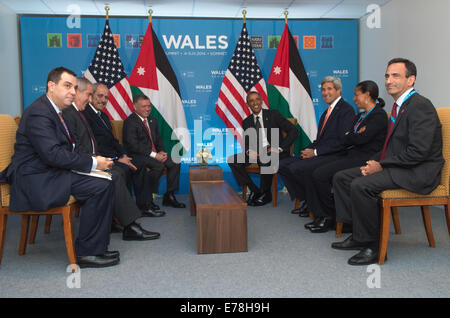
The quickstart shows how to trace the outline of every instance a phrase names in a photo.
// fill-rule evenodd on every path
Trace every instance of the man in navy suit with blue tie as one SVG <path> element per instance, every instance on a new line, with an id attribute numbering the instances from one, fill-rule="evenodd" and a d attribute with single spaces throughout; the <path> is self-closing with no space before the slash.
<path id="1" fill-rule="evenodd" d="M 342 84 L 339 78 L 328 76 L 323 79 L 321 84 L 322 98 L 329 106 L 326 112 L 323 113 L 320 119 L 317 136 L 316 140 L 303 150 L 299 156 L 287 158 L 280 161 L 279 173 L 290 195 L 291 199 L 296 199 L 305 200 L 305 188 L 311 180 L 311 173 L 314 169 L 322 164 L 324 160 L 345 151 L 344 140 L 345 133 L 349 130 L 352 124 L 355 113 L 354 108 L 341 97 L 342 89 Z M 307 201 L 300 209 L 291 211 L 306 217 L 308 214 Z M 321 226 L 326 227 L 333 226 L 330 224 L 322 224 Z"/>
<path id="2" fill-rule="evenodd" d="M 74 99 L 77 82 L 75 73 L 63 67 L 59 67 L 49 72 L 47 80 L 47 92 L 30 105 L 24 112 L 16 136 L 15 150 L 10 166 L 2 174 L 11 186 L 11 192 L 10 211 L 44 211 L 67 203 L 71 194 L 82 203 L 78 237 L 75 243 L 77 262 L 80 267 L 104 267 L 119 264 L 119 252 L 107 250 L 112 219 L 114 188 L 110 180 L 82 175 L 72 172 L 76 171 L 87 173 L 95 169 L 108 169 L 112 167 L 113 161 L 109 158 L 75 152 L 76 138 L 69 130 L 62 116 L 62 110 L 70 106 Z"/>

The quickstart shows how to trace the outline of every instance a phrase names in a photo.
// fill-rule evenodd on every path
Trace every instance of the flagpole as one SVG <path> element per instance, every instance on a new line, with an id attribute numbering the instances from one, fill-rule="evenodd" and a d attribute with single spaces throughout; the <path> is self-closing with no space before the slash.
<path id="1" fill-rule="evenodd" d="M 149 22 L 152 23 L 152 18 L 153 10 L 151 9 L 148 10 L 149 16 Z"/>
<path id="2" fill-rule="evenodd" d="M 244 9 L 242 12 L 243 16 L 243 21 L 245 25 L 246 22 L 246 15 L 247 11 Z"/>
<path id="3" fill-rule="evenodd" d="M 109 20 L 109 10 L 110 10 L 109 6 L 105 6 L 106 16 L 106 20 Z"/>
<path id="4" fill-rule="evenodd" d="M 289 14 L 288 10 L 286 10 L 284 11 L 285 19 L 285 24 L 287 24 L 287 23 L 288 17 L 287 19 L 288 15 L 288 12 Z"/>

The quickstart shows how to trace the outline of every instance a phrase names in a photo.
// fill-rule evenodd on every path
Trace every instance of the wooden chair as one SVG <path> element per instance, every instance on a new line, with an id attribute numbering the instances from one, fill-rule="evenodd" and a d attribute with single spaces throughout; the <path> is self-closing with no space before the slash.
<path id="1" fill-rule="evenodd" d="M 119 142 L 122 146 L 123 144 L 123 120 L 110 120 L 110 121 L 112 128 L 112 132 L 114 136 Z"/>
<path id="2" fill-rule="evenodd" d="M 37 223 L 38 215 L 62 215 L 64 228 L 66 247 L 70 264 L 72 264 L 72 270 L 76 271 L 76 258 L 74 245 L 72 219 L 72 211 L 80 209 L 75 199 L 71 196 L 69 200 L 65 206 L 55 208 L 45 211 L 39 212 L 35 211 L 15 212 L 9 211 L 10 193 L 10 186 L 4 182 L 0 186 L 1 203 L 0 210 L 0 264 L 1 264 L 5 240 L 7 221 L 8 215 L 22 215 L 22 221 L 20 242 L 19 249 L 19 255 L 25 255 L 26 249 L 30 217 L 33 216 L 33 223 Z M 3 171 L 9 164 L 14 151 L 15 138 L 17 129 L 17 125 L 14 119 L 8 115 L 0 115 L 0 171 Z M 34 242 L 35 231 L 32 231 L 31 236 Z"/>
<path id="3" fill-rule="evenodd" d="M 411 192 L 403 189 L 399 189 L 383 191 L 379 196 L 380 200 L 379 199 L 381 210 L 380 237 L 379 257 L 378 264 L 380 265 L 384 264 L 388 244 L 390 220 L 390 215 L 392 212 L 395 229 L 397 233 L 401 233 L 400 223 L 398 215 L 398 207 L 420 206 L 425 229 L 430 247 L 435 247 L 435 242 L 433 234 L 429 210 L 429 206 L 434 205 L 444 205 L 448 231 L 450 236 L 449 188 L 450 178 L 450 108 L 438 108 L 437 111 L 442 124 L 443 146 L 443 154 L 445 161 L 441 175 L 441 181 L 437 188 L 428 195 L 423 195 Z M 342 230 L 342 223 L 340 227 Z"/>
<path id="4" fill-rule="evenodd" d="M 15 123 L 16 121 L 17 127 L 19 124 L 21 119 L 21 115 L 18 115 L 14 117 Z"/>
<path id="5" fill-rule="evenodd" d="M 274 173 L 273 175 L 272 182 L 272 203 L 273 207 L 276 207 L 277 203 L 278 183 L 278 173 Z M 260 168 L 258 164 L 257 163 L 253 163 L 246 167 L 246 172 L 249 173 L 253 173 L 260 174 Z M 246 200 L 247 192 L 247 186 L 245 185 L 244 184 L 242 193 L 242 197 L 244 201 Z M 295 127 L 297 124 L 297 119 L 295 118 L 287 118 Z M 293 153 L 293 146 L 295 145 L 291 145 L 290 150 L 290 155 L 294 154 Z M 282 132 L 282 136 L 286 136 L 286 132 Z"/>

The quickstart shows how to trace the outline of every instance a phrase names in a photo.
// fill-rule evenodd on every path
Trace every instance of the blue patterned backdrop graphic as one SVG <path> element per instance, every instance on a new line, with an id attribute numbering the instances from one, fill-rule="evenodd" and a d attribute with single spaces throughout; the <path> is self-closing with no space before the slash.
<path id="1" fill-rule="evenodd" d="M 195 164 L 194 155 L 201 147 L 210 147 L 214 138 L 206 136 L 199 142 L 194 143 L 194 133 L 202 133 L 211 128 L 223 134 L 224 145 L 223 156 L 214 156 L 213 163 L 221 165 L 224 170 L 224 179 L 237 190 L 238 188 L 226 163 L 226 155 L 239 151 L 239 146 L 224 143 L 227 136 L 230 141 L 225 125 L 215 112 L 215 107 L 223 77 L 229 63 L 242 27 L 242 20 L 209 19 L 161 19 L 153 18 L 153 27 L 178 79 L 188 127 L 192 135 L 191 150 L 183 159 L 179 193 L 188 193 L 188 164 Z M 79 28 L 64 17 L 21 16 L 20 21 L 24 104 L 25 108 L 45 92 L 47 74 L 53 67 L 64 66 L 71 69 L 81 76 L 88 67 L 92 59 L 104 28 L 105 18 L 99 17 L 81 17 Z M 298 44 L 299 51 L 309 77 L 317 121 L 327 106 L 321 98 L 320 85 L 322 78 L 328 75 L 340 77 L 343 84 L 343 98 L 351 103 L 354 88 L 358 80 L 358 20 L 289 20 L 288 24 L 291 32 Z M 284 26 L 284 20 L 247 20 L 248 31 L 262 73 L 267 82 L 276 51 Z M 118 18 L 110 17 L 110 24 L 126 73 L 130 74 L 139 53 L 139 49 L 148 24 L 148 18 Z M 160 193 L 165 191 L 165 180 L 160 184 Z"/>

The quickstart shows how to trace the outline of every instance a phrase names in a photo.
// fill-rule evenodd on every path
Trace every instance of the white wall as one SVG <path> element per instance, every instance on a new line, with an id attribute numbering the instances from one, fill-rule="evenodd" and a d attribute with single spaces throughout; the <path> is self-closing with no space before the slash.
<path id="1" fill-rule="evenodd" d="M 371 29 L 367 27 L 367 16 L 360 19 L 360 80 L 374 80 L 380 87 L 381 96 L 385 99 L 387 105 L 386 110 L 391 111 L 393 101 L 384 88 L 384 78 L 387 62 L 393 57 L 404 57 L 410 59 L 416 64 L 418 71 L 416 89 L 423 95 L 431 100 L 436 107 L 450 107 L 449 83 L 447 75 L 450 71 L 450 0 L 392 0 L 381 8 L 381 29 Z"/>
<path id="2" fill-rule="evenodd" d="M 9 114 L 13 116 L 21 114 L 22 102 L 20 66 L 19 37 L 17 15 L 11 10 L 0 3 L 0 114 Z"/>

